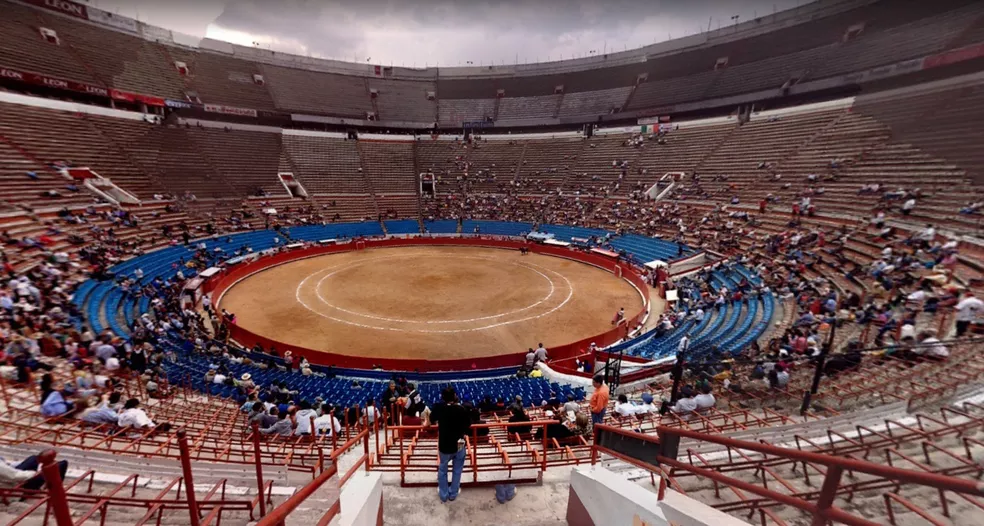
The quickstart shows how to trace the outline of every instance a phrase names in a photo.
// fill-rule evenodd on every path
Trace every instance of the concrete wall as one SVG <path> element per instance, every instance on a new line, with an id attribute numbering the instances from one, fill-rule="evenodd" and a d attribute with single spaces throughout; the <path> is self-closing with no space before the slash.
<path id="1" fill-rule="evenodd" d="M 569 526 L 612 526 L 627 525 L 668 526 L 672 524 L 684 526 L 747 526 L 747 523 L 674 491 L 667 490 L 663 501 L 659 501 L 656 493 L 598 466 L 579 466 L 571 472 L 570 490 L 567 517 Z"/>
<path id="2" fill-rule="evenodd" d="M 341 510 L 339 515 L 338 526 L 381 526 L 383 522 L 382 481 L 380 472 L 358 472 L 345 483 L 340 494 L 340 500 Z"/>

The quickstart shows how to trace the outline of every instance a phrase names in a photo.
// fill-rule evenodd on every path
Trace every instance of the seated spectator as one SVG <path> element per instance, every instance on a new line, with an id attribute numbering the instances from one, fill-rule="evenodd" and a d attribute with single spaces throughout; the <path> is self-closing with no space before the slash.
<path id="1" fill-rule="evenodd" d="M 522 406 L 513 406 L 511 409 L 511 415 L 507 422 L 513 423 L 518 422 L 530 422 L 531 420 Z M 516 433 L 523 435 L 529 434 L 531 431 L 531 427 L 527 426 L 517 426 L 508 428 L 510 435 Z"/>
<path id="2" fill-rule="evenodd" d="M 275 413 L 276 408 L 271 409 L 271 414 L 276 414 L 277 420 L 272 426 L 260 429 L 260 433 L 266 435 L 276 435 L 282 437 L 287 437 L 291 436 L 293 429 L 292 425 L 289 419 L 287 419 L 288 413 L 276 411 Z"/>
<path id="3" fill-rule="evenodd" d="M 319 434 L 331 437 L 340 433 L 342 429 L 341 423 L 339 421 L 334 415 L 334 410 L 330 404 L 326 403 L 322 405 L 322 415 L 314 420 L 315 428 Z"/>
<path id="4" fill-rule="evenodd" d="M 936 336 L 934 331 L 927 330 L 919 333 L 918 338 L 919 344 L 913 347 L 911 351 L 915 355 L 934 360 L 945 360 L 949 355 L 949 351 L 946 346 Z"/>
<path id="5" fill-rule="evenodd" d="M 696 404 L 696 411 L 703 411 L 714 407 L 716 403 L 716 400 L 712 392 L 713 390 L 711 385 L 707 383 L 703 383 L 700 387 L 700 391 L 701 393 L 694 397 L 694 401 Z"/>
<path id="6" fill-rule="evenodd" d="M 121 392 L 113 392 L 95 408 L 88 409 L 81 414 L 80 419 L 85 422 L 98 425 L 107 424 L 117 425 L 119 416 Z"/>
<path id="7" fill-rule="evenodd" d="M 135 398 L 130 398 L 124 405 L 117 422 L 118 426 L 125 428 L 130 428 L 139 430 L 151 428 L 163 431 L 167 431 L 171 426 L 167 423 L 157 426 L 140 406 L 139 400 Z"/>
<path id="8" fill-rule="evenodd" d="M 12 482 L 20 483 L 22 488 L 30 490 L 40 490 L 45 484 L 44 476 L 40 471 L 40 459 L 38 455 L 32 455 L 14 466 L 6 463 L 6 461 L 0 461 L 0 480 Z M 68 461 L 62 460 L 57 462 L 61 478 L 64 481 L 68 466 Z"/>
<path id="9" fill-rule="evenodd" d="M 628 401 L 627 396 L 623 394 L 618 396 L 618 402 L 615 406 L 614 410 L 617 415 L 624 418 L 631 417 L 635 415 L 637 411 L 636 406 Z"/>
<path id="10" fill-rule="evenodd" d="M 697 407 L 693 390 L 690 386 L 684 386 L 681 391 L 679 400 L 674 405 L 669 408 L 669 411 L 681 415 L 686 415 L 695 411 Z"/>

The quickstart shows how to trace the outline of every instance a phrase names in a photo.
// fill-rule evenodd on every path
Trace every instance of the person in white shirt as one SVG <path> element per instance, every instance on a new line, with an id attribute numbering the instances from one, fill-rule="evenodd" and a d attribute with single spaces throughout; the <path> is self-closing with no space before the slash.
<path id="1" fill-rule="evenodd" d="M 373 399 L 369 399 L 366 406 L 363 410 L 363 415 L 367 417 L 367 421 L 370 426 L 373 424 L 380 415 L 379 411 L 375 406 L 375 402 Z"/>
<path id="2" fill-rule="evenodd" d="M 972 322 L 977 321 L 981 313 L 984 312 L 984 302 L 974 296 L 971 291 L 967 291 L 962 299 L 955 307 L 957 311 L 956 318 L 956 333 L 957 337 L 963 336 L 968 329 Z"/>
<path id="3" fill-rule="evenodd" d="M 538 362 L 545 362 L 548 358 L 547 350 L 544 347 L 542 343 L 539 343 L 537 348 L 534 353 L 535 361 Z"/>
<path id="4" fill-rule="evenodd" d="M 903 204 L 902 209 L 902 213 L 905 215 L 909 215 L 916 205 L 916 201 L 914 198 L 910 198 Z"/>
<path id="5" fill-rule="evenodd" d="M 701 394 L 698 394 L 694 399 L 697 411 L 702 411 L 714 407 L 716 403 L 716 400 L 712 392 L 712 388 L 710 384 L 704 384 L 701 389 Z"/>
<path id="6" fill-rule="evenodd" d="M 301 400 L 298 405 L 299 408 L 294 417 L 296 426 L 294 433 L 296 435 L 306 435 L 311 434 L 311 423 L 313 418 L 317 418 L 317 412 L 311 408 L 311 404 L 306 400 Z"/>
<path id="7" fill-rule="evenodd" d="M 636 406 L 629 402 L 626 395 L 623 394 L 618 396 L 618 403 L 615 407 L 615 413 L 622 417 L 630 417 L 634 416 L 637 412 Z"/>
<path id="8" fill-rule="evenodd" d="M 686 415 L 693 412 L 698 408 L 694 398 L 694 394 L 690 386 L 685 386 L 681 391 L 680 397 L 676 403 L 670 409 L 670 411 L 676 414 Z"/>
<path id="9" fill-rule="evenodd" d="M 119 416 L 117 424 L 121 427 L 131 427 L 135 429 L 153 428 L 157 426 L 149 417 L 143 409 L 139 408 L 140 402 L 135 397 L 127 400 Z"/>
<path id="10" fill-rule="evenodd" d="M 690 343 L 690 339 L 688 334 L 684 334 L 681 338 L 678 344 L 677 351 L 678 354 L 683 354 L 688 350 Z"/>
<path id="11" fill-rule="evenodd" d="M 227 378 L 228 377 L 224 374 L 220 373 L 216 373 L 213 378 L 212 382 L 215 384 L 219 384 L 220 385 L 224 384 Z"/>
<path id="12" fill-rule="evenodd" d="M 922 331 L 919 335 L 919 340 L 920 344 L 912 349 L 912 352 L 917 355 L 929 358 L 941 360 L 949 357 L 949 352 L 947 348 L 935 335 L 934 331 Z"/>
<path id="13" fill-rule="evenodd" d="M 332 413 L 331 405 L 326 403 L 322 407 L 322 416 L 315 419 L 315 428 L 319 434 L 326 435 L 330 437 L 336 435 L 341 432 L 341 425 L 338 419 Z"/>
<path id="14" fill-rule="evenodd" d="M 105 367 L 106 371 L 115 371 L 120 369 L 121 365 L 119 359 L 113 356 L 106 360 Z"/>

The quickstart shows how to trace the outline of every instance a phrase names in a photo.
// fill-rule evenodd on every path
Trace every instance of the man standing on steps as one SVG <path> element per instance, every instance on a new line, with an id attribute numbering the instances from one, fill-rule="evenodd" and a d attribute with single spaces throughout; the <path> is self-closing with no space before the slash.
<path id="1" fill-rule="evenodd" d="M 439 435 L 438 441 L 439 457 L 438 473 L 439 495 L 441 502 L 454 501 L 458 495 L 465 456 L 464 437 L 471 425 L 471 420 L 468 410 L 459 405 L 456 394 L 453 388 L 449 386 L 442 393 L 443 404 L 436 406 L 430 416 L 430 424 L 437 424 Z M 452 479 L 449 487 L 447 475 L 447 464 L 452 461 Z"/>
<path id="2" fill-rule="evenodd" d="M 599 424 L 603 423 L 609 399 L 609 387 L 604 384 L 604 375 L 599 374 L 594 376 L 593 381 L 594 391 L 589 400 L 589 405 L 591 413 L 592 424 Z"/>

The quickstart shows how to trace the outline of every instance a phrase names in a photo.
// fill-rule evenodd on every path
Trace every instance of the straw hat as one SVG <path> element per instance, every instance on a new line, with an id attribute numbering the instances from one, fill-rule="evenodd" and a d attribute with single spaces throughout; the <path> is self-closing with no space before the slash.
<path id="1" fill-rule="evenodd" d="M 241 376 L 241 380 L 244 381 L 249 381 L 251 378 L 251 374 L 249 373 L 245 373 Z"/>
<path id="2" fill-rule="evenodd" d="M 284 356 L 285 358 L 291 356 L 292 356 L 292 351 L 289 351 L 289 350 L 285 352 Z"/>

